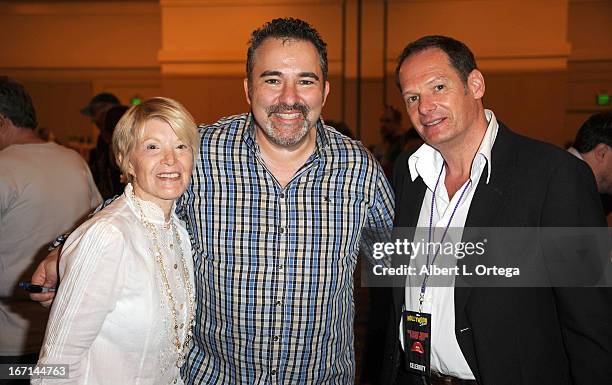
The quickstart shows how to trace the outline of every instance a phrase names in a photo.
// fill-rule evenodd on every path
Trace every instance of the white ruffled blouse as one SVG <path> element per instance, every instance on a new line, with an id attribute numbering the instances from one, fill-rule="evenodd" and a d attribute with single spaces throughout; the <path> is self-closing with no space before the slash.
<path id="1" fill-rule="evenodd" d="M 159 265 L 154 258 L 156 248 L 149 232 L 141 222 L 140 213 L 133 199 L 132 187 L 128 184 L 123 195 L 82 225 L 71 234 L 64 246 L 60 261 L 61 283 L 51 311 L 39 364 L 69 364 L 69 379 L 33 381 L 42 384 L 183 384 L 176 364 L 178 356 L 174 344 L 174 321 L 167 296 L 164 291 Z M 183 224 L 172 210 L 172 218 L 180 236 L 180 249 L 176 244 L 171 228 L 165 221 L 162 209 L 150 202 L 138 200 L 145 217 L 156 228 L 168 280 L 177 305 L 180 338 L 182 343 L 189 328 L 187 321 L 189 303 L 183 283 L 183 270 L 179 250 L 183 253 L 193 289 L 193 266 L 189 236 Z"/>

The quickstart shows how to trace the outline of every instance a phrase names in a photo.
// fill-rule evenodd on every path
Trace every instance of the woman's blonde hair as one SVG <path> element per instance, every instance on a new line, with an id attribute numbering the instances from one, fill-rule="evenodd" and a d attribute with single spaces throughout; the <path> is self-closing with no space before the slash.
<path id="1" fill-rule="evenodd" d="M 143 139 L 145 124 L 152 119 L 158 119 L 167 123 L 181 141 L 190 146 L 195 160 L 197 156 L 200 141 L 196 125 L 192 116 L 181 104 L 172 99 L 161 97 L 154 97 L 130 108 L 122 117 L 118 122 L 112 137 L 113 152 L 120 170 L 130 183 L 133 177 L 129 174 L 130 155 L 138 143 Z"/>

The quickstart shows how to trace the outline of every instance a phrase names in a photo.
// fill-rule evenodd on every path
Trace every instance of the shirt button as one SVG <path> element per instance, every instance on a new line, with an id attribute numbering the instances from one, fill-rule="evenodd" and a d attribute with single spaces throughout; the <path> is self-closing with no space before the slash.
<path id="1" fill-rule="evenodd" d="M 280 193 L 279 197 L 281 198 L 279 199 L 284 199 L 285 198 L 285 194 L 284 193 Z"/>
<path id="2" fill-rule="evenodd" d="M 276 369 L 272 369 L 271 371 L 271 375 L 273 375 L 273 376 L 277 374 L 277 370 Z"/>
<path id="3" fill-rule="evenodd" d="M 279 300 L 275 302 L 276 307 L 277 306 L 279 306 L 283 303 Z"/>
<path id="4" fill-rule="evenodd" d="M 173 267 L 175 268 L 173 269 L 177 269 L 178 265 L 175 263 Z"/>
<path id="5" fill-rule="evenodd" d="M 280 272 L 281 271 L 283 270 L 283 265 L 278 265 L 277 268 Z"/>
<path id="6" fill-rule="evenodd" d="M 284 232 L 284 227 L 280 227 L 279 230 L 280 234 L 283 234 Z"/>
<path id="7" fill-rule="evenodd" d="M 276 341 L 278 341 L 280 339 L 279 336 L 273 336 L 273 340 Z"/>

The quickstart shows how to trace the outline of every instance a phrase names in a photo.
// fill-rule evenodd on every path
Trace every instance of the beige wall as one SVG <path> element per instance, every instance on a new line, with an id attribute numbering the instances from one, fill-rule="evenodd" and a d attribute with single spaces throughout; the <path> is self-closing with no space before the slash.
<path id="1" fill-rule="evenodd" d="M 362 0 L 361 47 L 361 71 L 358 77 L 357 20 L 358 0 L 163 0 L 144 2 L 13 2 L 0 4 L 0 25 L 11 33 L 0 34 L 0 72 L 21 79 L 33 94 L 43 127 L 62 139 L 78 136 L 95 136 L 91 124 L 77 112 L 95 93 L 105 90 L 115 92 L 125 103 L 133 96 L 147 97 L 157 95 L 175 97 L 190 109 L 198 121 L 208 122 L 222 116 L 247 110 L 242 89 L 245 51 L 250 32 L 265 21 L 278 16 L 302 17 L 314 25 L 328 42 L 331 91 L 324 113 L 325 118 L 339 120 L 343 118 L 355 130 L 359 121 L 361 138 L 367 145 L 378 141 L 378 117 L 384 99 L 404 110 L 393 80 L 394 60 L 406 43 L 425 34 L 448 34 L 463 40 L 474 50 L 487 82 L 485 104 L 496 112 L 499 118 L 516 130 L 559 145 L 566 143 L 586 116 L 599 109 L 594 102 L 597 91 L 612 92 L 612 45 L 609 38 L 609 27 L 612 23 L 612 2 L 606 0 L 578 1 L 544 0 L 531 1 L 473 0 L 387 0 L 388 25 L 384 25 L 385 2 L 381 0 Z M 361 82 L 361 98 L 356 97 L 357 77 Z M 357 115 L 358 99 L 361 112 Z"/>
<path id="2" fill-rule="evenodd" d="M 0 3 L 0 23 L 3 31 L 0 35 L 0 73 L 14 77 L 22 81 L 31 93 L 36 105 L 40 126 L 60 140 L 66 141 L 81 137 L 95 138 L 97 133 L 87 118 L 80 115 L 79 111 L 93 95 L 103 90 L 114 92 L 125 102 L 135 95 L 150 96 L 160 94 L 158 54 L 161 38 L 160 12 L 158 3 L 127 2 L 119 3 L 87 2 L 20 2 Z"/>
<path id="3" fill-rule="evenodd" d="M 612 39 L 610 38 L 612 22 L 612 1 L 606 0 L 570 0 L 569 11 L 571 17 L 568 22 L 568 31 L 573 47 L 569 60 L 569 65 L 566 100 L 566 111 L 564 131 L 570 138 L 574 138 L 575 133 L 582 123 L 593 113 L 610 109 L 610 106 L 602 107 L 596 105 L 595 101 L 597 93 L 605 93 L 612 94 Z"/>

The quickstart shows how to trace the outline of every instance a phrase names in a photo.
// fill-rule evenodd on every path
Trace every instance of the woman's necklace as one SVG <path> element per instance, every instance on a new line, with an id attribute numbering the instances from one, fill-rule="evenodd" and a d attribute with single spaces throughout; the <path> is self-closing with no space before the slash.
<path id="1" fill-rule="evenodd" d="M 189 277 L 189 273 L 183 252 L 180 238 L 174 222 L 171 218 L 171 226 L 174 237 L 177 244 L 177 250 L 181 260 L 183 273 L 183 281 L 185 289 L 185 293 L 188 304 L 187 330 L 184 342 L 181 345 L 179 334 L 179 326 L 176 302 L 171 289 L 163 260 L 158 234 L 155 226 L 146 219 L 140 203 L 132 191 L 132 197 L 139 212 L 141 222 L 150 234 L 156 253 L 156 261 L 159 266 L 163 286 L 170 305 L 170 312 L 174 323 L 173 327 L 174 335 L 174 339 L 173 344 L 176 348 L 178 356 L 176 363 L 177 368 L 181 367 L 185 364 L 186 354 L 186 350 L 192 337 L 192 330 L 195 314 L 193 293 L 193 289 Z"/>

